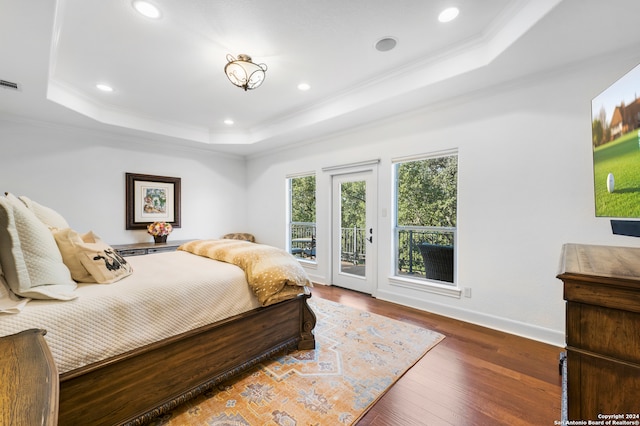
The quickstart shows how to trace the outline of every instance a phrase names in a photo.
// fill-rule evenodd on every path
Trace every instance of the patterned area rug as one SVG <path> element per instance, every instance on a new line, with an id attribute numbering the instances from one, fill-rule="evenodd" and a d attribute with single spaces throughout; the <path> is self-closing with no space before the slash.
<path id="1" fill-rule="evenodd" d="M 182 405 L 171 412 L 154 420 L 151 424 L 155 426 L 166 425 L 250 426 L 263 425 L 351 425 L 358 421 L 375 402 L 410 368 L 445 336 L 436 332 L 318 298 L 310 298 L 309 304 L 317 316 L 315 332 L 317 349 L 310 351 L 297 351 L 257 366 L 248 372 Z"/>

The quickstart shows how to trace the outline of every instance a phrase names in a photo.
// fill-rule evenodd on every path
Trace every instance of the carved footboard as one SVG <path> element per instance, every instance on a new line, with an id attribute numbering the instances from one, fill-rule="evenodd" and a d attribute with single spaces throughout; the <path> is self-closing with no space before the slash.
<path id="1" fill-rule="evenodd" d="M 281 352 L 296 349 L 313 349 L 315 345 L 313 330 L 316 321 L 315 315 L 306 302 L 311 294 L 302 294 L 296 298 L 263 308 L 259 308 L 223 321 L 153 344 L 114 358 L 63 374 L 60 378 L 60 402 L 59 425 L 112 425 L 117 424 L 140 425 L 211 388 L 217 384 Z"/>

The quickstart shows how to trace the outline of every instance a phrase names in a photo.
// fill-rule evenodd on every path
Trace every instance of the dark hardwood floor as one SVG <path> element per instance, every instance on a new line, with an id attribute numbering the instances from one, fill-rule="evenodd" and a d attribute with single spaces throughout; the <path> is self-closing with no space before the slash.
<path id="1" fill-rule="evenodd" d="M 389 390 L 359 422 L 357 426 L 374 425 L 402 426 L 419 425 L 551 425 L 560 420 L 561 406 L 561 378 L 558 365 L 561 348 L 426 312 L 375 299 L 367 295 L 335 287 L 317 285 L 313 290 L 313 296 L 335 301 L 343 304 L 417 325 L 442 333 L 447 337 L 430 351 Z"/>

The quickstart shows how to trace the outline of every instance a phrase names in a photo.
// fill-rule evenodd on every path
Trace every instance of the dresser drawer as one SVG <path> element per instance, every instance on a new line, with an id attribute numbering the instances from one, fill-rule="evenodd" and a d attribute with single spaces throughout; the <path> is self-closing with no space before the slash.
<path id="1" fill-rule="evenodd" d="M 119 255 L 124 257 L 131 256 L 146 255 L 148 250 L 144 249 L 126 249 L 124 250 L 117 250 L 117 251 Z"/>
<path id="2" fill-rule="evenodd" d="M 567 302 L 567 344 L 572 347 L 640 365 L 640 327 L 640 314 L 632 312 L 580 303 Z"/>
<path id="3" fill-rule="evenodd" d="M 176 251 L 176 247 L 174 246 L 168 246 L 164 247 L 156 247 L 147 249 L 147 254 L 158 253 L 163 252 L 167 252 Z"/>
<path id="4" fill-rule="evenodd" d="M 568 350 L 567 356 L 568 370 L 574 374 L 569 374 L 567 388 L 569 406 L 569 419 L 578 420 L 599 420 L 598 414 L 638 414 L 638 395 L 640 395 L 640 365 L 636 366 L 583 353 Z M 631 425 L 638 419 L 633 418 Z M 595 424 L 607 424 L 605 423 L 591 423 Z"/>

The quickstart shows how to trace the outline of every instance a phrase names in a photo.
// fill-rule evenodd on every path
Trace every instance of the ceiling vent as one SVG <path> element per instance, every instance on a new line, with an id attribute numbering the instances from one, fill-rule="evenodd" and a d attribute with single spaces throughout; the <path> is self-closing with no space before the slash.
<path id="1" fill-rule="evenodd" d="M 8 81 L 4 80 L 0 80 L 0 88 L 2 88 L 12 90 L 20 90 L 20 87 L 18 83 Z"/>

